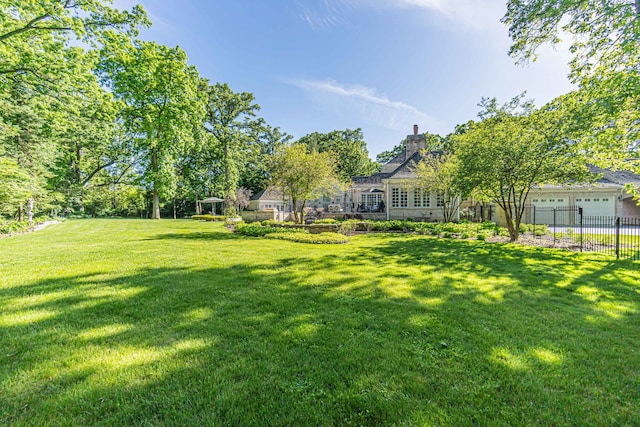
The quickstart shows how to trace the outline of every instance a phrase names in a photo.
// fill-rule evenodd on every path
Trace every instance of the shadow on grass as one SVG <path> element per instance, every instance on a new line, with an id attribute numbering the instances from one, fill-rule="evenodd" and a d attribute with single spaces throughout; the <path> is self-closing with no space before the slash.
<path id="1" fill-rule="evenodd" d="M 583 257 L 554 251 L 423 238 L 368 237 L 375 245 L 327 255 L 311 254 L 219 268 L 185 269 L 151 268 L 120 277 L 88 274 L 1 289 L 0 424 L 26 424 L 327 425 L 454 424 L 578 424 L 587 419 L 595 424 L 632 423 L 638 419 L 638 389 L 633 367 L 638 365 L 638 274 L 606 262 L 585 262 Z M 157 239 L 234 239 L 229 233 L 158 234 Z"/>

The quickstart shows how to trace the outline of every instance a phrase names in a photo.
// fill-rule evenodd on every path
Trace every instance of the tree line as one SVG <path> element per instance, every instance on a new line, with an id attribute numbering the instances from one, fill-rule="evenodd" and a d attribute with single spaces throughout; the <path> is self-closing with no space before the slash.
<path id="1" fill-rule="evenodd" d="M 100 215 L 138 215 L 160 218 L 163 205 L 183 214 L 194 210 L 198 199 L 213 195 L 223 196 L 225 214 L 233 214 L 238 205 L 237 196 L 243 197 L 268 185 L 274 154 L 291 143 L 292 137 L 258 116 L 260 108 L 250 92 L 235 93 L 226 83 L 213 83 L 199 74 L 182 49 L 137 39 L 140 29 L 152 25 L 141 5 L 125 12 L 112 7 L 104 0 L 51 0 L 42 2 L 2 1 L 2 18 L 0 24 L 0 216 L 21 218 L 27 211 Z M 377 166 L 369 159 L 361 129 L 314 133 L 298 141 L 316 151 L 332 152 L 339 160 L 335 171 L 343 177 L 370 173 Z"/>
<path id="2" fill-rule="evenodd" d="M 361 129 L 308 134 L 294 143 L 292 137 L 258 116 L 260 108 L 250 92 L 235 93 L 226 83 L 212 83 L 198 73 L 183 50 L 137 39 L 140 30 L 152 24 L 141 6 L 125 11 L 110 7 L 107 0 L 49 0 L 44 2 L 3 0 L 0 31 L 0 216 L 21 217 L 27 212 L 87 213 L 93 215 L 139 215 L 159 218 L 164 205 L 181 214 L 193 211 L 197 200 L 213 195 L 224 197 L 224 213 L 233 214 L 250 192 L 293 180 L 306 197 L 358 175 L 369 175 L 404 149 L 401 144 L 377 156 L 378 163 L 370 161 Z M 572 37 L 571 79 L 578 89 L 537 108 L 521 94 L 502 106 L 493 98 L 482 99 L 479 120 L 461 124 L 447 137 L 427 133 L 428 147 L 444 153 L 421 164 L 422 185 L 453 194 L 472 195 L 498 203 L 510 217 L 512 238 L 516 239 L 521 212 L 532 183 L 575 182 L 589 178 L 584 166 L 586 161 L 604 167 L 638 170 L 640 135 L 640 9 L 639 0 L 557 1 L 547 0 L 509 0 L 503 20 L 514 43 L 509 53 L 522 62 L 535 60 L 537 50 L 543 43 L 559 43 L 561 33 Z"/>

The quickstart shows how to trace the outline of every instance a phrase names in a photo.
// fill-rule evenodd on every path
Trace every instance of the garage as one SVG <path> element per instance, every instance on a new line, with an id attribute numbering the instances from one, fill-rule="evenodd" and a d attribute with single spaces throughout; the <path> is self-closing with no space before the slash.
<path id="1" fill-rule="evenodd" d="M 569 201 L 567 197 L 551 197 L 537 196 L 532 199 L 532 208 L 531 217 L 533 221 L 538 224 L 543 224 L 554 225 L 554 208 L 555 210 L 555 224 L 570 225 L 575 224 L 575 212 L 569 209 Z"/>
<path id="2" fill-rule="evenodd" d="M 596 196 L 592 195 L 587 197 L 576 197 L 576 206 L 583 208 L 583 216 L 615 216 L 615 197 L 611 196 Z"/>

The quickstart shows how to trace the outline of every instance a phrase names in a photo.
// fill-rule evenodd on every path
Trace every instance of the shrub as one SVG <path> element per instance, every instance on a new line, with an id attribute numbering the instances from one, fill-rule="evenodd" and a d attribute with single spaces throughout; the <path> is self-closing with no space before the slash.
<path id="1" fill-rule="evenodd" d="M 357 220 L 345 220 L 340 224 L 339 233 L 340 233 L 345 236 L 353 235 L 355 232 L 358 226 L 359 221 Z"/>
<path id="2" fill-rule="evenodd" d="M 34 227 L 34 226 L 45 222 L 51 220 L 51 218 L 47 216 L 40 217 L 34 218 L 32 222 L 24 221 L 11 221 L 3 223 L 0 223 L 0 234 L 11 234 L 26 231 Z"/>
<path id="3" fill-rule="evenodd" d="M 208 221 L 225 221 L 227 217 L 223 216 L 206 214 L 204 215 L 193 215 L 192 218 L 193 220 Z"/>
<path id="4" fill-rule="evenodd" d="M 324 219 L 319 219 L 314 221 L 313 223 L 316 224 L 335 224 L 339 222 L 336 219 L 332 218 L 326 218 Z"/>
<path id="5" fill-rule="evenodd" d="M 488 221 L 486 221 L 481 224 L 481 229 L 492 229 L 494 230 L 498 228 L 496 224 L 494 222 Z"/>
<path id="6" fill-rule="evenodd" d="M 476 237 L 476 239 L 480 241 L 484 241 L 486 240 L 486 236 L 484 234 L 480 234 L 480 232 Z"/>
<path id="7" fill-rule="evenodd" d="M 264 226 L 259 223 L 238 223 L 233 231 L 237 233 L 248 236 L 256 237 L 260 237 L 265 236 L 269 234 L 308 234 L 308 230 L 304 228 L 276 227 L 268 226 Z"/>
<path id="8" fill-rule="evenodd" d="M 349 239 L 344 235 L 339 233 L 326 232 L 324 233 L 315 234 L 299 233 L 272 233 L 265 236 L 265 238 L 271 239 L 284 240 L 302 243 L 323 244 L 341 244 L 348 243 Z"/>

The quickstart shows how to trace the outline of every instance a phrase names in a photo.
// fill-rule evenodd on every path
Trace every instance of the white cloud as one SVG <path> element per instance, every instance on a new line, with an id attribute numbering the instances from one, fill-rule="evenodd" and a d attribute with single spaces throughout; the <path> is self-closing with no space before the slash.
<path id="1" fill-rule="evenodd" d="M 338 25 L 343 25 L 347 23 L 346 17 L 351 4 L 348 0 L 323 0 L 320 2 L 312 2 L 296 0 L 295 5 L 301 20 L 305 22 L 312 28 L 326 28 Z"/>
<path id="2" fill-rule="evenodd" d="M 375 124 L 390 129 L 404 131 L 414 124 L 418 124 L 430 128 L 435 125 L 435 121 L 429 115 L 410 105 L 400 101 L 394 101 L 385 96 L 378 93 L 375 89 L 359 85 L 344 85 L 332 80 L 296 80 L 287 82 L 306 91 L 318 105 L 336 114 L 347 114 L 354 115 L 364 122 Z"/>
<path id="3" fill-rule="evenodd" d="M 486 30 L 505 29 L 499 21 L 506 11 L 504 3 L 494 0 L 385 0 L 388 6 L 403 7 L 413 7 L 436 13 L 448 21 L 470 28 L 478 30 Z"/>

